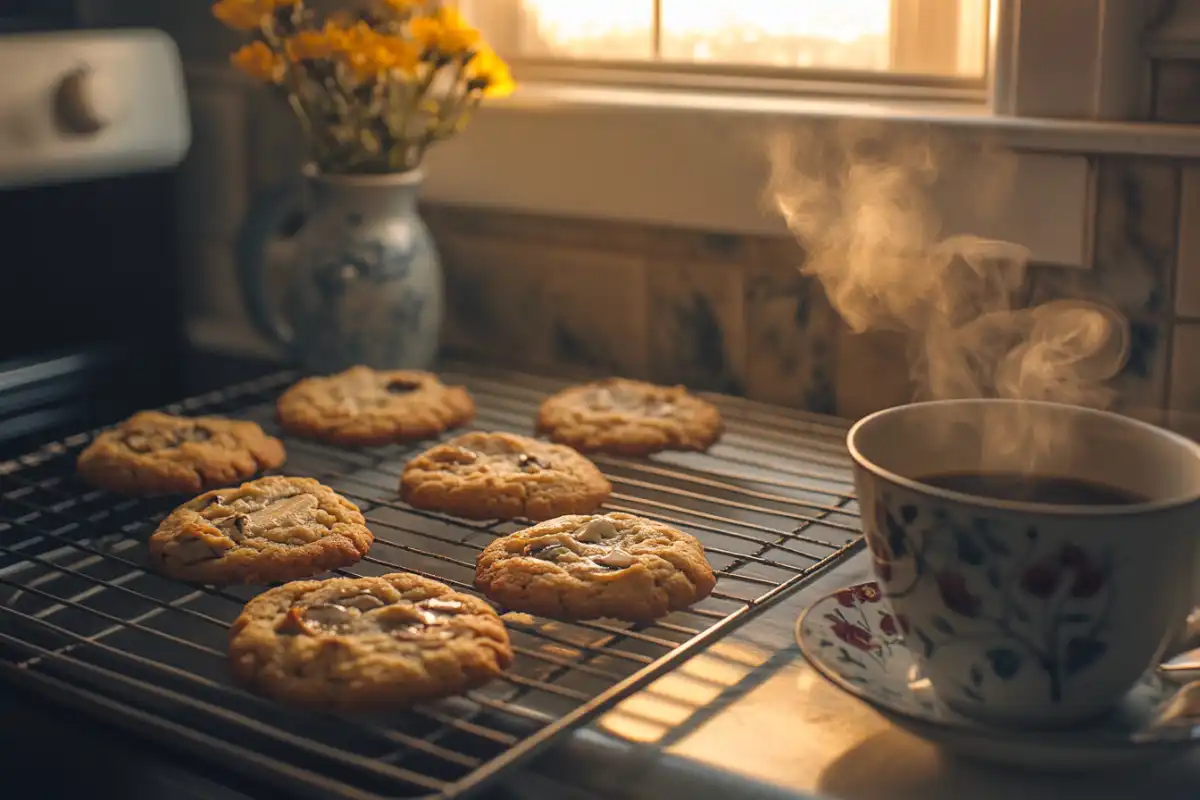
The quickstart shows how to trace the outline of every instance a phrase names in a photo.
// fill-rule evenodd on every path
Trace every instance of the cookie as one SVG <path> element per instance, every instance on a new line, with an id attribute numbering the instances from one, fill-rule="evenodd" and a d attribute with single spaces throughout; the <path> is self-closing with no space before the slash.
<path id="1" fill-rule="evenodd" d="M 360 365 L 338 374 L 304 379 L 287 390 L 277 401 L 278 418 L 284 429 L 291 434 L 344 446 L 366 446 L 413 441 L 435 436 L 447 430 L 464 425 L 474 417 L 475 405 L 464 387 L 445 386 L 434 374 L 418 371 L 376 371 Z"/>
<path id="2" fill-rule="evenodd" d="M 455 437 L 418 455 L 407 464 L 401 479 L 401 498 L 414 507 L 443 512 L 470 520 L 515 519 L 543 520 L 570 513 L 589 513 L 598 509 L 611 493 L 611 485 L 593 463 L 570 448 L 512 434 L 474 432 Z"/>
<path id="3" fill-rule="evenodd" d="M 84 481 L 96 487 L 128 495 L 148 495 L 198 492 L 244 480 L 263 470 L 277 468 L 285 462 L 286 454 L 282 442 L 268 435 L 256 423 L 211 417 L 180 417 L 154 411 L 142 411 L 111 429 L 99 434 L 77 459 L 77 470 Z"/>
<path id="4" fill-rule="evenodd" d="M 496 613 L 484 600 L 456 592 L 436 581 L 408 573 L 372 577 L 293 582 L 270 590 L 252 599 L 232 625 L 229 652 L 233 674 L 242 685 L 279 701 L 310 708 L 347 711 L 362 710 L 378 711 L 462 693 L 497 676 L 513 662 L 507 631 Z"/>
<path id="5" fill-rule="evenodd" d="M 709 595 L 715 586 L 715 577 L 698 539 L 665 524 L 621 512 L 602 515 L 563 516 L 501 538 L 488 545 L 478 557 L 475 582 L 478 589 L 506 609 L 566 620 L 607 617 L 637 622 L 654 620 L 673 611 L 684 609 Z"/>
<path id="6" fill-rule="evenodd" d="M 232 488 L 209 491 L 178 507 L 159 526 L 149 541 L 149 558 L 154 567 L 167 576 L 181 580 L 215 585 L 269 583 L 305 578 L 360 561 L 374 540 L 358 507 L 329 488 L 310 478 L 270 476 Z"/>
<path id="7" fill-rule="evenodd" d="M 617 377 L 592 383 L 570 387 L 546 399 L 541 405 L 536 428 L 554 441 L 569 445 L 581 452 L 600 452 L 636 456 L 668 450 L 703 451 L 713 444 L 722 432 L 723 424 L 720 413 L 713 405 L 689 394 L 683 386 L 667 387 Z"/>

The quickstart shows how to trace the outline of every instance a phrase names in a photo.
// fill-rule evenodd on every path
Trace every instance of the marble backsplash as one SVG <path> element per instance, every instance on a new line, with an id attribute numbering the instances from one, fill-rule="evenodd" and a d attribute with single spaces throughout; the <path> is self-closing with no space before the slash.
<path id="1" fill-rule="evenodd" d="M 852 334 L 829 304 L 819 283 L 801 273 L 805 253 L 792 240 L 670 229 L 628 223 L 549 218 L 471 208 L 438 206 L 425 210 L 446 262 L 450 309 L 445 334 L 446 353 L 457 357 L 482 359 L 540 372 L 589 375 L 620 374 L 747 396 L 752 399 L 852 418 L 914 397 L 904 340 L 895 334 Z M 1115 383 L 1118 409 L 1142 418 L 1163 422 L 1167 405 L 1180 192 L 1180 167 L 1166 160 L 1109 158 L 1098 161 L 1093 269 L 1032 265 L 1027 282 L 1028 299 L 1035 303 L 1062 297 L 1100 299 L 1119 307 L 1131 321 L 1132 341 L 1130 361 Z"/>

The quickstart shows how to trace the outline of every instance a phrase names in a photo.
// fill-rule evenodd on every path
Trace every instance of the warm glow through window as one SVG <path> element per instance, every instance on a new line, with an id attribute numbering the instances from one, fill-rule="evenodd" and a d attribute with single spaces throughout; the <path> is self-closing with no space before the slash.
<path id="1" fill-rule="evenodd" d="M 879 71 L 948 77 L 979 78 L 986 72 L 988 0 L 603 0 L 476 0 L 475 7 L 497 8 L 508 4 L 517 24 L 510 26 L 514 55 L 538 58 L 663 62 L 681 64 L 727 65 L 846 71 Z"/>

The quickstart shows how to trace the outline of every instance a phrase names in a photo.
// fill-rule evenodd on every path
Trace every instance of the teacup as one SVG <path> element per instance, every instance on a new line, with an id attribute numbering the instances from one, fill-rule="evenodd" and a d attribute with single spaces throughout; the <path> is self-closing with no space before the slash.
<path id="1" fill-rule="evenodd" d="M 1065 726 L 1084 722 L 1113 708 L 1146 670 L 1179 643 L 1196 600 L 1200 558 L 1200 446 L 1174 433 L 1117 414 L 1053 403 L 1004 400 L 954 400 L 910 404 L 885 410 L 861 419 L 848 434 L 866 539 L 880 584 L 934 693 L 957 712 L 989 723 L 1029 727 Z M 975 476 L 1008 475 L 979 492 Z M 1040 476 L 1051 481 L 1013 481 L 1013 476 Z"/>

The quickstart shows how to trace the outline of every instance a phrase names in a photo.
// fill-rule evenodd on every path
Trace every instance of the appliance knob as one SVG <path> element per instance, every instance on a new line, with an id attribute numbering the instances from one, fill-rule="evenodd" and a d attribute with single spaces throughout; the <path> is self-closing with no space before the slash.
<path id="1" fill-rule="evenodd" d="M 69 72 L 60 80 L 54 94 L 54 112 L 56 125 L 62 132 L 82 135 L 95 134 L 114 120 L 116 114 L 117 96 L 111 83 L 84 65 Z"/>

